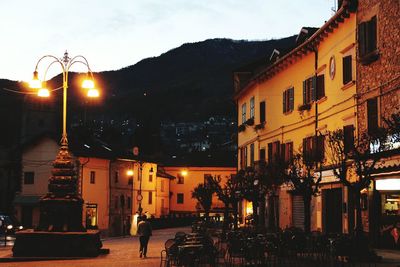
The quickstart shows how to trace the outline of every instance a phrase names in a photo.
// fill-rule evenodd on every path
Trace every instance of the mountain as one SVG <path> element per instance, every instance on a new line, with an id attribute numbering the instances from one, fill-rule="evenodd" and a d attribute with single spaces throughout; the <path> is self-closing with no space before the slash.
<path id="1" fill-rule="evenodd" d="M 222 117 L 232 121 L 236 121 L 236 113 L 233 98 L 233 71 L 245 65 L 254 65 L 267 64 L 271 54 L 274 49 L 285 51 L 290 49 L 295 45 L 296 35 L 282 39 L 262 41 L 239 41 L 227 39 L 211 39 L 200 42 L 184 44 L 157 57 L 147 58 L 133 65 L 114 71 L 95 73 L 96 82 L 101 86 L 103 96 L 100 102 L 85 100 L 81 95 L 83 90 L 78 90 L 78 83 L 74 77 L 78 74 L 70 73 L 70 82 L 68 112 L 69 125 L 83 124 L 83 128 L 89 128 L 94 133 L 110 142 L 117 140 L 127 147 L 139 144 L 143 147 L 151 146 L 152 148 L 143 150 L 151 153 L 160 150 L 160 122 L 199 122 L 204 121 L 211 117 Z M 2 132 L 0 138 L 6 144 L 11 144 L 20 135 L 15 132 L 22 128 L 17 126 L 22 120 L 22 107 L 26 108 L 26 100 L 22 106 L 23 98 L 19 93 L 14 95 L 8 91 L 0 90 L 0 102 L 2 109 L 0 120 L 2 126 L 11 130 Z M 23 84 L 7 80 L 0 80 L 0 88 L 21 88 Z M 61 83 L 61 74 L 47 83 L 50 88 L 57 88 Z M 53 121 L 58 124 L 52 128 L 57 129 L 59 122 L 61 104 L 56 102 L 54 114 L 58 114 L 58 119 Z M 61 90 L 58 90 L 50 101 L 61 101 Z M 33 97 L 34 106 L 43 106 L 35 103 L 39 100 Z M 119 126 L 115 126 L 115 121 L 119 121 Z M 235 128 L 231 126 L 232 135 Z M 85 122 L 90 120 L 91 126 Z M 126 124 L 134 124 L 128 128 Z"/>
<path id="2" fill-rule="evenodd" d="M 238 41 L 227 39 L 212 39 L 194 43 L 185 44 L 156 57 L 144 59 L 136 64 L 116 71 L 110 71 L 99 73 L 109 96 L 107 109 L 119 114 L 135 114 L 134 117 L 139 117 L 142 112 L 147 110 L 154 116 L 163 120 L 182 121 L 202 120 L 212 116 L 221 115 L 235 118 L 235 110 L 232 98 L 233 90 L 232 74 L 234 70 L 244 65 L 262 58 L 267 62 L 274 49 L 287 50 L 295 45 L 295 36 L 277 40 L 261 41 Z"/>

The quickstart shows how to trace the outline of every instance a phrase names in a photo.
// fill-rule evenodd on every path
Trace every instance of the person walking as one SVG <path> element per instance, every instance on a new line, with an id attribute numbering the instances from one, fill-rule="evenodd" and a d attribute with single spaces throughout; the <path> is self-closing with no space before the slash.
<path id="1" fill-rule="evenodd" d="M 150 237 L 152 234 L 152 228 L 150 223 L 147 219 L 146 215 L 141 216 L 141 220 L 138 224 L 137 231 L 137 235 L 139 236 L 140 244 L 140 248 L 139 250 L 140 254 L 140 258 L 144 257 L 145 258 L 147 254 L 147 248 Z"/>

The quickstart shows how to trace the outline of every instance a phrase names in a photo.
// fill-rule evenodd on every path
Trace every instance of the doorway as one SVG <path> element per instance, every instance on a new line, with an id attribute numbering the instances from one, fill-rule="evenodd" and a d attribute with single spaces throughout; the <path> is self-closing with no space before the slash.
<path id="1" fill-rule="evenodd" d="M 342 220 L 342 188 L 336 188 L 330 189 L 322 190 L 323 210 L 323 218 L 324 232 L 329 234 L 330 233 L 342 233 L 343 229 Z"/>

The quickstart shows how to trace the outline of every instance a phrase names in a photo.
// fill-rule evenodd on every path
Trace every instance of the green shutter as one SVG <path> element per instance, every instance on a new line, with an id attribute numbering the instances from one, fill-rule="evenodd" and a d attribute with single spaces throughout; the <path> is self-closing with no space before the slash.
<path id="1" fill-rule="evenodd" d="M 316 99 L 316 78 L 314 75 L 311 79 L 310 77 L 312 85 L 311 86 L 311 101 L 315 101 Z"/>
<path id="2" fill-rule="evenodd" d="M 292 112 L 294 109 L 294 89 L 293 87 L 289 89 L 289 108 Z"/>
<path id="3" fill-rule="evenodd" d="M 306 93 L 307 89 L 306 91 L 306 81 L 308 80 L 304 80 L 303 83 L 303 104 L 307 104 Z"/>
<path id="4" fill-rule="evenodd" d="M 287 112 L 286 107 L 286 92 L 288 91 L 284 91 L 283 94 L 283 113 L 286 113 Z"/>

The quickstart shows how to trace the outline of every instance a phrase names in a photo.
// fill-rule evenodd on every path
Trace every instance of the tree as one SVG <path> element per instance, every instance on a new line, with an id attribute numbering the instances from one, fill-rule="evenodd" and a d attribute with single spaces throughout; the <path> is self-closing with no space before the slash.
<path id="1" fill-rule="evenodd" d="M 375 130 L 374 136 L 366 133 L 362 134 L 359 139 L 354 139 L 354 136 L 350 135 L 349 137 L 345 136 L 344 130 L 340 129 L 328 133 L 329 160 L 333 170 L 334 175 L 347 187 L 354 198 L 356 213 L 356 223 L 355 232 L 357 236 L 363 233 L 361 202 L 361 191 L 368 188 L 372 180 L 372 175 L 380 161 L 382 156 L 381 152 L 386 151 L 387 137 L 387 131 L 382 128 Z"/>
<path id="2" fill-rule="evenodd" d="M 228 222 L 229 214 L 229 207 L 231 206 L 234 211 L 234 225 L 235 229 L 237 228 L 238 216 L 238 202 L 240 201 L 240 197 L 237 192 L 240 190 L 240 185 L 237 180 L 235 176 L 231 176 L 224 185 L 221 185 L 221 176 L 211 176 L 208 181 L 210 182 L 220 201 L 224 203 L 224 218 L 223 229 L 224 233 L 227 230 L 229 221 Z"/>
<path id="3" fill-rule="evenodd" d="M 289 164 L 287 171 L 287 179 L 292 183 L 296 193 L 300 194 L 303 198 L 304 208 L 304 230 L 306 233 L 310 233 L 311 227 L 311 203 L 312 197 L 317 196 L 319 193 L 320 184 L 321 180 L 321 174 L 317 177 L 314 176 L 316 162 L 321 162 L 321 160 L 312 159 L 305 153 L 296 153 L 293 158 Z"/>
<path id="4" fill-rule="evenodd" d="M 200 204 L 204 210 L 205 214 L 206 221 L 210 220 L 209 219 L 209 213 L 211 209 L 212 202 L 212 198 L 214 191 L 213 186 L 212 188 L 211 184 L 206 182 L 207 183 L 202 183 L 195 187 L 193 191 L 192 192 L 192 198 L 195 198 Z"/>

